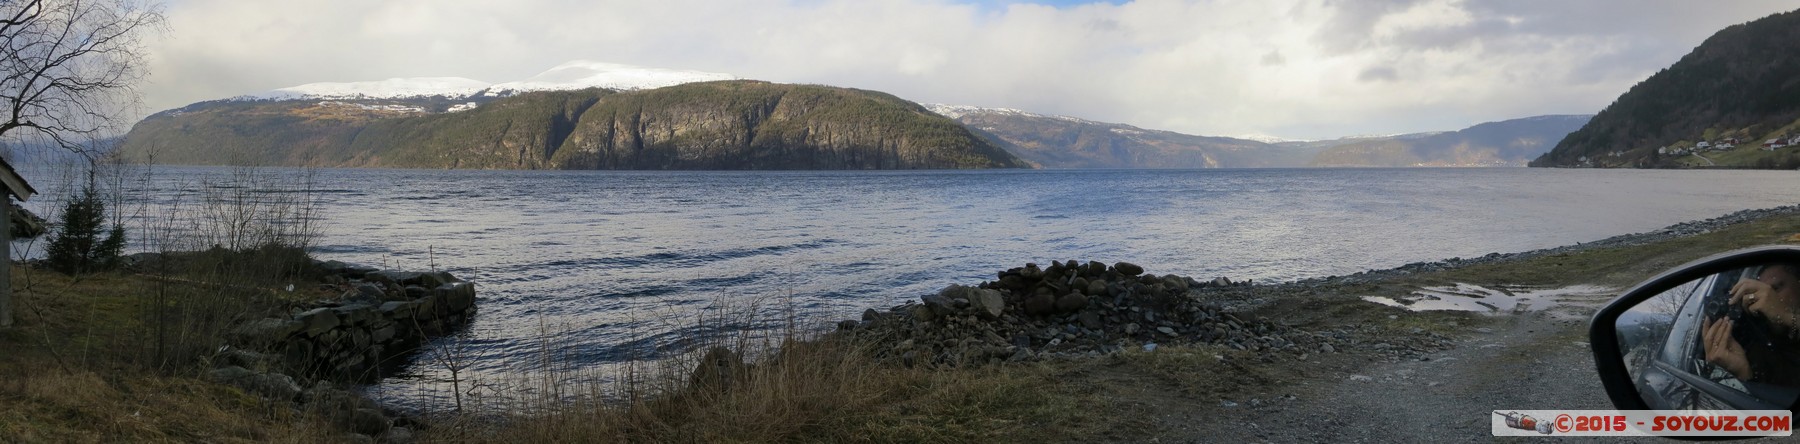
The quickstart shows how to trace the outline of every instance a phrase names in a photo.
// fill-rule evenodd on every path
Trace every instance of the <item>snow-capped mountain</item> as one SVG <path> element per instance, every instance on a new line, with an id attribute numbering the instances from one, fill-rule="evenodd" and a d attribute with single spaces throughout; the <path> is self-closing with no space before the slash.
<path id="1" fill-rule="evenodd" d="M 443 96 L 455 98 L 468 97 L 489 88 L 490 84 L 479 80 L 457 77 L 419 77 L 415 78 L 394 78 L 377 81 L 349 82 L 331 82 L 311 83 L 236 97 L 232 100 L 300 100 L 323 99 L 392 99 L 397 98 Z"/>
<path id="2" fill-rule="evenodd" d="M 562 64 L 529 78 L 519 81 L 501 83 L 492 85 L 482 94 L 490 96 L 504 96 L 522 92 L 550 90 L 572 90 L 596 87 L 621 90 L 650 89 L 696 82 L 727 80 L 735 80 L 739 78 L 730 74 L 642 67 L 628 65 L 579 60 Z"/>
<path id="3" fill-rule="evenodd" d="M 580 60 L 562 64 L 527 79 L 496 84 L 460 77 L 437 77 L 395 78 L 377 81 L 312 83 L 235 97 L 231 101 L 276 100 L 333 100 L 441 97 L 456 100 L 478 97 L 502 97 L 529 91 L 574 90 L 594 87 L 625 90 L 650 89 L 695 82 L 739 79 L 729 74 L 655 68 Z"/>

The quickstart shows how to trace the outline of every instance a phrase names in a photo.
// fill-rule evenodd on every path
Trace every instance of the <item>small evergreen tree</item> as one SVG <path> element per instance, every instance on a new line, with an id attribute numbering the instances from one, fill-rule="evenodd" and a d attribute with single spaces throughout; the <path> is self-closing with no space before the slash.
<path id="1" fill-rule="evenodd" d="M 113 224 L 110 229 L 106 229 L 105 204 L 90 186 L 84 188 L 78 197 L 69 201 L 63 210 L 61 216 L 62 224 L 55 230 L 46 247 L 46 261 L 50 268 L 68 274 L 76 274 L 110 269 L 116 266 L 125 243 L 125 230 L 122 225 Z"/>

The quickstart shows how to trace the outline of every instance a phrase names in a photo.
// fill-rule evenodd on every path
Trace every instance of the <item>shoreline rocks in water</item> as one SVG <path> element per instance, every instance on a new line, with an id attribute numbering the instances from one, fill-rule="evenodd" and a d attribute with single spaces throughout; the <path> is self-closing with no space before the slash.
<path id="1" fill-rule="evenodd" d="M 1062 356 L 1096 356 L 1146 344 L 1167 343 L 1211 343 L 1242 351 L 1315 353 L 1332 339 L 1279 324 L 1232 313 L 1194 297 L 1193 292 L 1211 288 L 1247 286 L 1251 283 L 1220 278 L 1204 282 L 1183 276 L 1145 274 L 1143 267 L 1122 261 L 1111 266 L 1098 262 L 1054 261 L 1042 269 L 1035 263 L 999 272 L 996 280 L 974 286 L 952 285 L 936 293 L 884 311 L 867 310 L 860 321 L 842 321 L 838 326 L 847 333 L 880 341 L 877 356 L 907 364 L 967 365 Z"/>

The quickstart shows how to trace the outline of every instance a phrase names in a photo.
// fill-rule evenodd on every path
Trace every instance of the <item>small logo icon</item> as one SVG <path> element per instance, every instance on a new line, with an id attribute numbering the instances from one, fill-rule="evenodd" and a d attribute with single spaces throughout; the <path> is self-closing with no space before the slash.
<path id="1" fill-rule="evenodd" d="M 1503 413 L 1495 412 L 1495 414 L 1502 416 L 1505 420 L 1506 427 L 1517 429 L 1537 432 L 1543 434 L 1548 435 L 1552 433 L 1552 424 L 1524 414 L 1515 411 L 1513 412 Z"/>

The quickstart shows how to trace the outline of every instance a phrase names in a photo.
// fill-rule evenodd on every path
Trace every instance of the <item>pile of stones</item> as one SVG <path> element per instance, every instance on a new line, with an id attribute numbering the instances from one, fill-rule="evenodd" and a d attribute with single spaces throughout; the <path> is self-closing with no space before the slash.
<path id="1" fill-rule="evenodd" d="M 838 329 L 880 344 L 876 355 L 906 364 L 966 365 L 1054 357 L 1098 356 L 1132 347 L 1154 348 L 1159 343 L 1203 343 L 1256 352 L 1314 353 L 1329 338 L 1241 314 L 1230 313 L 1198 297 L 1208 289 L 1249 286 L 1249 282 L 1234 282 L 1223 277 L 1204 282 L 1181 276 L 1146 274 L 1142 266 L 1121 262 L 1109 266 L 1099 262 L 1053 262 L 1047 268 L 1032 264 L 999 272 L 996 279 L 973 286 L 952 285 L 936 293 L 884 311 L 867 310 L 862 319 L 839 322 Z"/>

